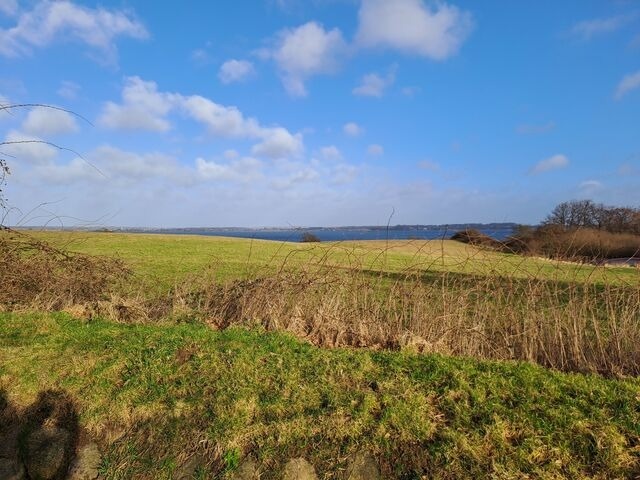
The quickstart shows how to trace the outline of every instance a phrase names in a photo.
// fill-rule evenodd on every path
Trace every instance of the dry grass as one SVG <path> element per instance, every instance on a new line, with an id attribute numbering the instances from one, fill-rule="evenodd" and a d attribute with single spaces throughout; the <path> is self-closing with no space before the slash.
<path id="1" fill-rule="evenodd" d="M 27 307 L 32 309 L 51 310 L 58 310 L 70 305 L 93 302 L 107 298 L 114 285 L 128 276 L 129 271 L 121 261 L 110 258 L 71 253 L 19 232 L 0 228 L 0 311 Z"/>
<path id="2" fill-rule="evenodd" d="M 236 281 L 223 284 L 189 282 L 189 288 L 175 290 L 173 300 L 174 311 L 183 318 L 200 318 L 218 329 L 236 325 L 259 326 L 267 329 L 288 331 L 319 346 L 340 346 L 396 349 L 405 348 L 421 352 L 504 360 L 509 359 L 524 360 L 565 371 L 596 372 L 608 375 L 638 375 L 640 371 L 640 291 L 637 287 L 516 279 L 494 276 L 470 276 L 442 273 L 418 276 L 409 273 L 392 277 L 355 270 L 339 271 L 335 269 L 316 267 L 298 272 L 284 271 L 279 275 L 246 281 Z"/>
<path id="3" fill-rule="evenodd" d="M 561 258 L 582 261 L 598 261 L 603 259 L 640 256 L 640 236 L 632 233 L 613 233 L 606 231 L 589 228 L 567 229 L 553 225 L 541 227 L 519 236 L 514 237 L 504 242 L 503 249 L 505 251 L 545 255 L 552 258 Z"/>
<path id="4" fill-rule="evenodd" d="M 444 256 L 424 256 L 418 243 L 401 247 L 413 253 L 413 262 L 384 269 L 387 255 L 400 248 L 395 244 L 373 256 L 370 249 L 365 257 L 356 248 L 340 250 L 339 264 L 329 247 L 301 262 L 299 250 L 292 251 L 277 263 L 249 269 L 245 278 L 220 281 L 216 269 L 222 265 L 177 281 L 171 291 L 161 293 L 112 288 L 127 272 L 120 262 L 79 254 L 71 254 L 25 236 L 4 236 L 0 246 L 1 304 L 15 309 L 64 310 L 83 318 L 99 316 L 122 322 L 179 321 L 202 321 L 219 330 L 238 325 L 290 332 L 319 346 L 410 350 L 489 359 L 529 361 L 563 371 L 596 372 L 609 376 L 640 375 L 640 283 L 609 278 L 603 266 L 585 278 L 583 269 L 576 269 L 576 279 L 569 278 L 565 267 L 553 264 L 541 262 L 539 272 L 531 271 L 531 263 L 515 255 L 508 274 L 503 262 L 492 264 L 481 251 L 453 263 Z M 522 260 L 522 271 L 518 271 L 518 262 Z"/>

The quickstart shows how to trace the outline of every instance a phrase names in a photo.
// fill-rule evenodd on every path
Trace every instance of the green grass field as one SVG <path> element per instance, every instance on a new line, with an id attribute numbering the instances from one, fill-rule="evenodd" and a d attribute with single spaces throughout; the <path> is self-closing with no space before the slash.
<path id="1" fill-rule="evenodd" d="M 101 468 L 105 478 L 172 478 L 173 471 L 191 455 L 201 456 L 200 478 L 228 478 L 240 458 L 253 453 L 264 467 L 264 479 L 277 478 L 285 459 L 302 455 L 314 464 L 322 478 L 339 478 L 348 456 L 363 447 L 374 454 L 387 478 L 631 478 L 640 473 L 638 445 L 640 441 L 640 383 L 636 380 L 607 380 L 594 376 L 555 373 L 526 363 L 482 362 L 431 355 L 316 348 L 283 334 L 233 329 L 217 332 L 200 325 L 125 325 L 99 320 L 84 322 L 63 314 L 0 315 L 0 381 L 9 401 L 23 406 L 34 400 L 38 392 L 52 388 L 63 388 L 76 400 L 82 426 L 98 439 L 105 453 Z"/>
<path id="2" fill-rule="evenodd" d="M 29 308 L 0 312 L 0 400 L 20 411 L 34 402 L 40 393 L 58 389 L 73 399 L 81 429 L 97 441 L 102 452 L 101 475 L 107 479 L 172 479 L 191 461 L 191 478 L 231 479 L 242 460 L 251 455 L 261 464 L 263 480 L 279 479 L 286 460 L 303 455 L 314 465 L 321 479 L 343 479 L 350 456 L 363 449 L 373 454 L 385 479 L 623 479 L 640 477 L 640 380 L 626 373 L 615 378 L 611 373 L 633 371 L 640 360 L 638 341 L 640 269 L 604 268 L 493 253 L 451 241 L 352 242 L 304 244 L 192 236 L 57 232 L 36 232 L 36 236 L 71 251 L 120 258 L 135 275 L 117 287 L 116 300 L 103 301 L 120 309 L 127 291 L 141 292 L 153 299 L 177 288 L 194 287 L 172 300 L 175 311 L 178 299 L 202 305 L 215 300 L 252 321 L 212 329 L 211 309 L 131 323 L 70 305 L 66 312 L 43 312 Z M 448 344 L 455 355 L 439 355 L 436 343 L 420 354 L 409 345 L 390 348 L 323 348 L 309 344 L 325 334 L 322 328 L 336 326 L 352 334 L 361 328 L 373 332 L 377 322 L 396 322 L 392 328 L 413 328 L 427 339 L 430 331 L 438 339 L 457 327 L 462 333 Z M 572 361 L 583 359 L 608 368 L 609 378 L 594 374 L 564 373 L 527 362 L 482 360 L 478 358 L 508 358 L 513 353 L 545 365 L 554 347 L 563 355 L 572 348 L 564 339 L 583 348 L 557 364 L 565 370 L 589 370 Z M 504 356 L 470 341 L 472 333 L 504 339 Z M 291 314 L 293 323 L 267 328 L 260 315 L 275 321 Z M 326 274 L 322 282 L 307 284 L 298 271 Z M 275 279 L 275 283 L 253 283 L 259 277 Z"/>
<path id="3" fill-rule="evenodd" d="M 252 278 L 258 273 L 272 273 L 282 268 L 290 268 L 318 264 L 378 272 L 405 273 L 428 271 L 483 275 L 546 279 L 558 281 L 610 282 L 635 285 L 640 284 L 640 270 L 624 267 L 608 268 L 491 252 L 450 240 L 352 241 L 306 244 L 205 236 L 66 232 L 34 232 L 37 237 L 73 251 L 120 258 L 133 268 L 138 276 L 167 287 L 189 276 L 210 268 L 214 271 L 218 280 L 237 278 Z"/>

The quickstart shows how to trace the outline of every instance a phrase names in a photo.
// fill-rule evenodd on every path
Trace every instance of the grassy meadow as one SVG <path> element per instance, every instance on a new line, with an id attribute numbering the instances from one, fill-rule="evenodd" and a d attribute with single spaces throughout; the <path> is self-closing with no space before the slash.
<path id="1" fill-rule="evenodd" d="M 103 455 L 100 468 L 103 478 L 232 478 L 243 459 L 252 456 L 261 465 L 261 478 L 277 480 L 287 459 L 303 455 L 315 466 L 319 478 L 344 478 L 349 458 L 363 449 L 374 456 L 385 479 L 524 478 L 637 478 L 640 469 L 640 269 L 609 268 L 497 253 L 446 240 L 299 244 L 214 237 L 49 231 L 28 233 L 62 251 L 58 264 L 40 260 L 40 250 L 9 246 L 5 257 L 24 264 L 5 263 L 0 270 L 6 290 L 22 288 L 32 293 L 30 302 L 0 304 L 0 400 L 24 409 L 43 391 L 62 390 L 72 398 L 83 430 L 98 441 Z M 116 259 L 124 274 L 86 286 L 76 272 L 64 270 L 78 258 L 73 252 Z M 45 271 L 50 292 L 36 288 L 42 279 L 33 275 L 28 286 L 16 281 L 30 264 Z"/>

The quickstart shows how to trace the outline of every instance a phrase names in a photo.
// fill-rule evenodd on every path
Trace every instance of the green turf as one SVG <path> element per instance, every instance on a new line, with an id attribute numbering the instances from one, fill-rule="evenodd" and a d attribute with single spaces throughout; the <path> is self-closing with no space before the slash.
<path id="1" fill-rule="evenodd" d="M 445 240 L 346 241 L 309 244 L 205 236 L 71 232 L 30 232 L 38 237 L 74 251 L 118 257 L 131 266 L 145 285 L 169 287 L 191 275 L 208 270 L 213 272 L 217 279 L 253 278 L 258 274 L 272 273 L 284 268 L 296 268 L 320 264 L 366 271 L 408 274 L 424 272 L 449 272 L 467 275 L 485 275 L 545 279 L 557 281 L 600 282 L 640 285 L 640 269 L 622 267 L 614 268 L 555 261 L 490 252 L 457 242 Z"/>
<path id="2" fill-rule="evenodd" d="M 385 478 L 521 478 L 578 479 L 633 478 L 640 473 L 640 383 L 637 379 L 608 380 L 595 376 L 556 373 L 525 363 L 479 361 L 396 352 L 315 348 L 284 334 L 236 329 L 214 331 L 198 324 L 156 325 L 123 325 L 100 320 L 84 322 L 63 314 L 0 314 L 0 385 L 10 403 L 23 406 L 34 400 L 37 393 L 50 388 L 62 388 L 76 400 L 82 426 L 99 439 L 104 452 L 101 468 L 105 478 L 169 478 L 188 456 L 198 453 L 202 457 L 201 478 L 226 478 L 244 455 L 253 454 L 265 468 L 264 479 L 277 478 L 286 458 L 303 455 L 315 465 L 321 478 L 339 478 L 348 455 L 363 447 L 371 451 L 382 466 Z"/>

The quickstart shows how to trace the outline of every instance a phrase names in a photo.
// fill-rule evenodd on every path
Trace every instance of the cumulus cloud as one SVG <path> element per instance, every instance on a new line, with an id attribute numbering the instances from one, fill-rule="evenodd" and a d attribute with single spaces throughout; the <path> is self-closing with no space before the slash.
<path id="1" fill-rule="evenodd" d="M 18 5 L 17 0 L 0 0 L 0 12 L 8 16 L 12 16 L 16 14 L 18 10 Z"/>
<path id="2" fill-rule="evenodd" d="M 627 94 L 632 91 L 640 87 L 640 71 L 631 74 L 625 75 L 619 83 L 616 89 L 614 96 L 615 100 L 619 100 Z"/>
<path id="3" fill-rule="evenodd" d="M 339 149 L 336 146 L 333 145 L 329 146 L 325 146 L 320 149 L 320 155 L 324 160 L 335 161 L 342 159 L 342 155 Z"/>
<path id="4" fill-rule="evenodd" d="M 116 37 L 127 37 L 142 39 L 148 37 L 148 31 L 129 11 L 84 7 L 65 0 L 51 1 L 44 0 L 37 3 L 32 10 L 24 12 L 17 17 L 17 23 L 12 27 L 0 30 L 0 54 L 9 57 L 17 57 L 29 54 L 33 48 L 44 48 L 57 41 L 70 39 L 78 41 L 99 52 L 101 61 L 112 62 L 117 58 Z M 12 2 L 5 2 L 3 4 L 11 6 Z"/>
<path id="5" fill-rule="evenodd" d="M 86 161 L 77 157 L 65 164 L 48 163 L 36 166 L 33 172 L 34 176 L 43 180 L 49 184 L 58 185 L 69 185 L 76 182 L 83 181 L 97 181 L 104 180 L 104 176 L 99 171 Z"/>
<path id="6" fill-rule="evenodd" d="M 163 92 L 159 91 L 156 83 L 142 80 L 138 77 L 131 77 L 126 80 L 122 95 L 123 99 L 122 104 L 107 102 L 99 119 L 100 124 L 109 128 L 136 129 L 163 132 L 172 128 L 167 116 L 173 111 L 178 111 L 205 126 L 211 135 L 224 138 L 252 139 L 259 141 L 252 147 L 252 155 L 280 158 L 300 155 L 304 150 L 303 137 L 301 133 L 293 134 L 283 127 L 277 126 L 263 126 L 257 119 L 245 116 L 237 107 L 221 105 L 205 97 L 198 95 L 187 96 L 177 93 Z"/>
<path id="7" fill-rule="evenodd" d="M 350 183 L 355 180 L 359 172 L 359 168 L 353 165 L 345 164 L 339 164 L 334 168 L 332 172 L 331 179 L 332 183 L 336 185 L 341 185 L 345 184 Z"/>
<path id="8" fill-rule="evenodd" d="M 353 122 L 347 122 L 343 127 L 343 132 L 347 135 L 352 137 L 356 137 L 364 133 L 364 128 L 358 125 L 357 123 Z"/>
<path id="9" fill-rule="evenodd" d="M 98 119 L 98 123 L 108 128 L 117 129 L 135 129 L 162 132 L 167 131 L 172 127 L 166 117 L 172 107 L 173 99 L 172 95 L 159 92 L 156 82 L 145 81 L 135 75 L 126 79 L 122 94 L 122 104 L 117 104 L 113 102 L 107 102 L 101 115 Z"/>
<path id="10" fill-rule="evenodd" d="M 98 147 L 89 156 L 91 163 L 98 165 L 108 178 L 119 180 L 130 180 L 139 181 L 152 178 L 171 179 L 179 183 L 188 183 L 189 173 L 175 158 L 164 154 L 153 152 L 141 154 L 127 151 L 107 145 Z"/>
<path id="11" fill-rule="evenodd" d="M 353 95 L 361 96 L 382 97 L 386 88 L 390 87 L 395 81 L 395 68 L 392 68 L 390 72 L 386 76 L 382 76 L 376 73 L 371 73 L 364 75 L 360 85 L 352 90 Z"/>
<path id="12" fill-rule="evenodd" d="M 302 97 L 307 95 L 305 80 L 315 75 L 332 73 L 338 68 L 340 58 L 346 50 L 346 44 L 339 29 L 325 30 L 323 26 L 316 22 L 309 22 L 294 29 L 286 29 L 279 32 L 272 47 L 262 51 L 262 56 L 273 59 L 279 68 L 284 86 L 288 93 L 293 96 Z"/>
<path id="13" fill-rule="evenodd" d="M 302 135 L 298 133 L 294 135 L 284 128 L 280 127 L 272 128 L 260 128 L 258 136 L 263 140 L 252 147 L 252 154 L 260 156 L 265 156 L 274 159 L 279 159 L 294 156 L 299 156 L 302 152 L 304 148 Z"/>
<path id="14" fill-rule="evenodd" d="M 223 63 L 218 73 L 218 77 L 222 83 L 227 84 L 243 81 L 255 72 L 254 67 L 252 63 L 248 61 L 231 59 Z"/>
<path id="15" fill-rule="evenodd" d="M 70 113 L 65 111 L 47 108 L 33 108 L 28 114 L 22 125 L 23 130 L 28 133 L 37 136 L 48 136 L 60 134 L 72 133 L 78 131 L 78 126 L 75 117 Z"/>
<path id="16" fill-rule="evenodd" d="M 317 179 L 320 175 L 316 170 L 310 167 L 302 167 L 302 168 L 286 176 L 277 178 L 271 182 L 271 186 L 277 189 L 283 190 L 291 188 L 298 184 L 310 182 Z"/>
<path id="17" fill-rule="evenodd" d="M 24 161 L 31 164 L 46 164 L 53 160 L 58 155 L 58 149 L 53 146 L 43 142 L 43 139 L 36 136 L 27 134 L 23 132 L 15 130 L 10 130 L 7 134 L 4 141 L 8 143 L 2 146 L 3 152 L 16 158 L 17 161 Z"/>
<path id="18" fill-rule="evenodd" d="M 530 173 L 534 175 L 553 170 L 561 169 L 567 167 L 569 164 L 569 159 L 564 155 L 560 154 L 556 154 L 539 162 L 531 169 Z"/>
<path id="19" fill-rule="evenodd" d="M 597 35 L 609 33 L 616 31 L 623 27 L 627 24 L 634 20 L 637 15 L 628 15 L 619 15 L 611 17 L 587 20 L 576 23 L 570 30 L 571 34 L 584 40 L 588 40 Z"/>
<path id="20" fill-rule="evenodd" d="M 367 153 L 372 156 L 380 156 L 384 154 L 384 149 L 381 145 L 377 144 L 372 144 L 368 146 Z"/>
<path id="21" fill-rule="evenodd" d="M 208 161 L 202 158 L 196 158 L 195 167 L 199 177 L 204 180 L 215 181 L 229 181 L 245 183 L 254 181 L 262 177 L 262 162 L 257 159 L 250 157 L 245 157 L 232 160 L 229 164 L 213 160 Z"/>
<path id="22" fill-rule="evenodd" d="M 438 2 L 428 6 L 423 0 L 363 0 L 359 12 L 359 24 L 356 36 L 356 45 L 363 47 L 375 47 L 390 48 L 436 60 L 442 60 L 455 55 L 474 27 L 471 14 L 445 2 Z"/>

